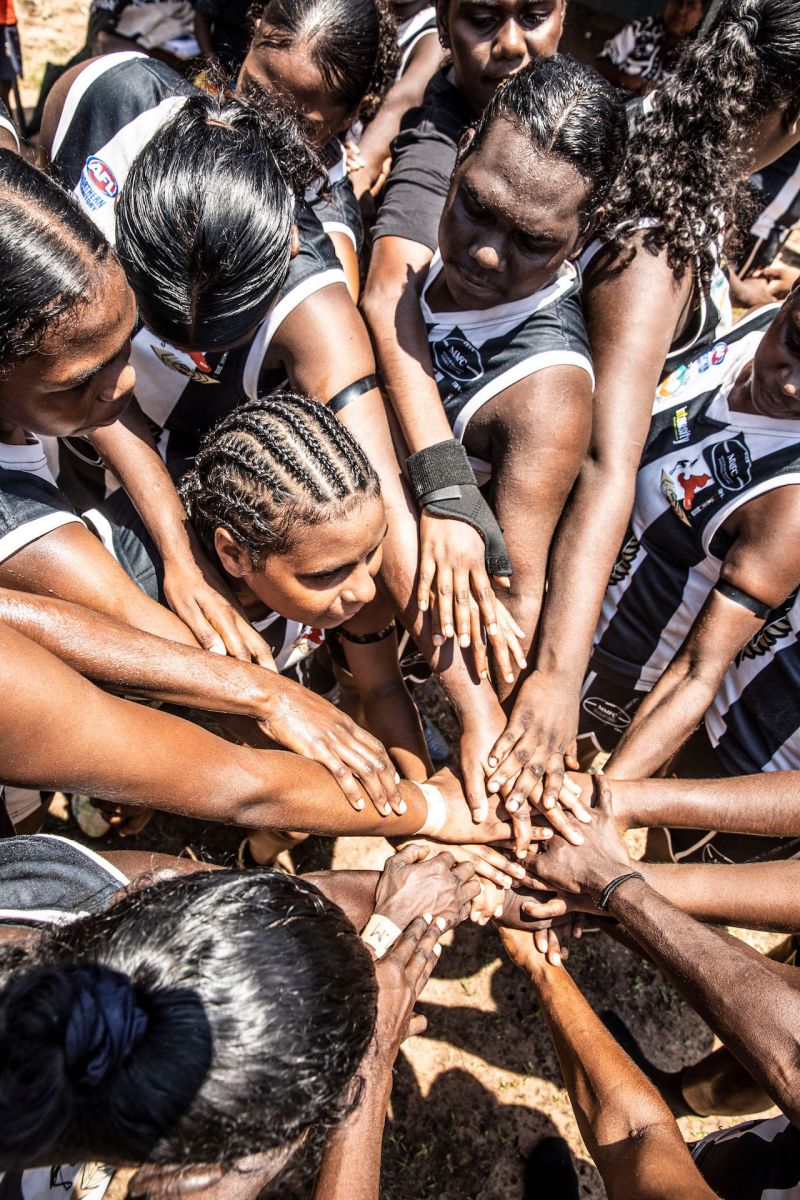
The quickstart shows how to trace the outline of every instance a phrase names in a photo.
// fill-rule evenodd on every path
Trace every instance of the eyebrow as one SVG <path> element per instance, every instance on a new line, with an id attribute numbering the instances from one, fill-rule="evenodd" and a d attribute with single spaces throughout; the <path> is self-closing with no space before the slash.
<path id="1" fill-rule="evenodd" d="M 533 231 L 516 225 L 517 232 L 530 239 L 542 243 L 560 244 L 562 239 L 549 231 L 537 230 Z M 464 178 L 460 182 L 460 186 L 477 205 L 490 211 L 491 207 L 473 184 Z"/>
<path id="2" fill-rule="evenodd" d="M 116 350 L 102 363 L 87 370 L 63 383 L 63 390 L 69 390 L 79 386 L 100 373 L 109 366 L 121 355 L 126 344 L 131 341 L 138 325 L 139 324 L 138 306 L 129 332 Z"/>
<path id="3" fill-rule="evenodd" d="M 335 564 L 327 567 L 318 567 L 314 571 L 303 574 L 305 578 L 317 578 L 355 566 L 359 560 L 353 560 L 348 562 Z M 389 528 L 387 521 L 379 541 L 368 552 L 366 557 L 370 557 L 378 550 L 388 536 Z"/>

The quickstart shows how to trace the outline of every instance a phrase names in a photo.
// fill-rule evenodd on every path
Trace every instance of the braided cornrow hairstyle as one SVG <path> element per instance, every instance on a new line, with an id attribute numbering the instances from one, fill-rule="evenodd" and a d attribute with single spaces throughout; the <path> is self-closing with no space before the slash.
<path id="1" fill-rule="evenodd" d="M 397 42 L 397 25 L 388 0 L 255 0 L 248 11 L 248 19 L 254 34 L 265 45 L 283 48 L 306 42 L 310 49 L 311 56 L 333 98 L 366 123 L 375 115 L 385 94 L 395 81 L 400 65 L 400 54 Z"/>
<path id="2" fill-rule="evenodd" d="M 224 527 L 248 553 L 255 569 L 270 554 L 282 554 L 290 547 L 293 533 L 299 526 L 319 524 L 381 494 L 377 475 L 353 436 L 324 405 L 305 396 L 287 393 L 245 404 L 223 419 L 203 440 L 193 468 L 180 484 L 180 493 L 188 515 L 205 546 L 216 561 L 215 531 Z"/>
<path id="3" fill-rule="evenodd" d="M 680 279 L 687 269 L 697 269 L 701 284 L 707 285 L 714 265 L 713 247 L 723 220 L 729 232 L 750 208 L 747 185 L 742 182 L 748 159 L 747 131 L 769 112 L 780 110 L 793 117 L 800 108 L 800 4 L 795 0 L 723 0 L 706 34 L 685 48 L 674 72 L 653 95 L 651 112 L 643 117 L 630 142 L 625 164 L 613 188 L 603 230 L 610 237 L 618 226 L 641 217 L 654 218 L 657 223 L 644 234 L 644 244 L 653 255 L 666 250 L 668 264 Z"/>

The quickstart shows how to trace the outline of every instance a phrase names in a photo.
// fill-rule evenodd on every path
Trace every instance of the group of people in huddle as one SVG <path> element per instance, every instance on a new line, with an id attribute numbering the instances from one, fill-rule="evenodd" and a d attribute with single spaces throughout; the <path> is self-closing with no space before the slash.
<path id="1" fill-rule="evenodd" d="M 413 1006 L 437 963 L 442 934 L 465 920 L 495 924 L 509 958 L 528 975 L 552 1035 L 584 1142 L 614 1200 L 792 1198 L 800 1193 L 795 889 L 800 874 L 800 286 L 772 267 L 771 229 L 789 196 L 800 143 L 800 8 L 795 0 L 716 1 L 661 78 L 634 96 L 559 51 L 567 0 L 253 0 L 249 46 L 236 79 L 200 87 L 135 49 L 79 61 L 51 89 L 35 152 L 0 109 L 0 741 L 0 1197 L 31 1200 L 70 1188 L 99 1200 L 116 1165 L 136 1166 L 128 1195 L 226 1200 L 272 1194 L 313 1142 L 317 1200 L 376 1200 L 392 1068 L 402 1040 L 425 1027 Z M 571 936 L 613 936 L 654 962 L 722 1043 L 703 1060 L 669 1073 L 651 1064 L 619 1017 L 596 1015 L 564 967 Z M 240 867 L 232 869 L 40 832 L 55 790 L 133 835 L 155 810 L 241 827 Z M 291 876 L 270 868 L 277 855 L 310 834 L 388 838 L 385 868 Z M 525 1195 L 567 1200 L 580 1194 L 570 1158 L 542 1143 L 527 1159 Z M 416 692 L 434 675 L 460 730 L 446 764 Z M 765 1113 L 779 1109 L 686 1146 L 674 1117 Z M 727 935 L 724 925 L 789 935 L 770 957 Z M 647 829 L 645 858 L 632 861 L 623 834 Z M 476 1195 L 466 1162 L 457 1194 Z"/>

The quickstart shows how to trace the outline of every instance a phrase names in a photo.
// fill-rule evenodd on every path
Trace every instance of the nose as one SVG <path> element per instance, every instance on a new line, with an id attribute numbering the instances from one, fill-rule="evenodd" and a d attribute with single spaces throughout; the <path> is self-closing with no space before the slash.
<path id="1" fill-rule="evenodd" d="M 781 392 L 789 399 L 796 400 L 800 395 L 800 364 L 796 364 L 786 370 L 781 379 L 780 384 Z"/>
<path id="2" fill-rule="evenodd" d="M 103 373 L 103 379 L 98 394 L 102 401 L 108 403 L 115 403 L 133 391 L 136 381 L 136 376 L 134 368 L 129 362 L 125 362 L 121 368 L 113 366 Z"/>
<path id="3" fill-rule="evenodd" d="M 366 564 L 361 564 L 351 578 L 350 590 L 354 601 L 362 605 L 369 603 L 373 600 L 376 594 L 376 583 Z"/>
<path id="4" fill-rule="evenodd" d="M 498 234 L 489 234 L 483 236 L 479 244 L 474 245 L 471 251 L 471 256 L 475 264 L 482 272 L 498 272 L 506 270 L 506 256 L 504 239 Z"/>
<path id="5" fill-rule="evenodd" d="M 496 34 L 492 49 L 492 57 L 497 60 L 515 61 L 523 59 L 526 55 L 527 49 L 523 30 L 517 20 L 510 18 L 505 21 Z"/>

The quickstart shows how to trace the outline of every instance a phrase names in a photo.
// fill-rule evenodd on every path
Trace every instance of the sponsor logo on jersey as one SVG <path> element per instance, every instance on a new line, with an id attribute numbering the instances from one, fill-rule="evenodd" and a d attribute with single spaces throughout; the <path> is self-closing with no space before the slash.
<path id="1" fill-rule="evenodd" d="M 631 723 L 631 716 L 619 706 L 608 700 L 598 696 L 590 696 L 583 699 L 582 706 L 588 714 L 602 723 L 619 731 L 624 730 Z"/>
<path id="2" fill-rule="evenodd" d="M 685 406 L 675 411 L 672 418 L 673 430 L 673 444 L 680 444 L 689 440 L 691 433 L 688 422 L 688 410 Z"/>
<path id="3" fill-rule="evenodd" d="M 680 365 L 662 380 L 657 390 L 657 396 L 665 400 L 674 395 L 685 385 L 713 367 L 718 367 L 723 363 L 728 351 L 728 345 L 723 342 L 719 342 L 710 350 L 703 353 L 690 363 Z"/>
<path id="4" fill-rule="evenodd" d="M 442 374 L 447 376 L 458 384 L 465 384 L 479 379 L 484 373 L 483 365 L 479 350 L 456 328 L 445 338 L 432 344 L 432 355 L 435 367 Z"/>
<path id="5" fill-rule="evenodd" d="M 752 481 L 752 460 L 743 435 L 739 434 L 734 438 L 715 444 L 708 452 L 710 467 L 718 484 L 726 491 L 737 492 L 745 488 Z"/>
<path id="6" fill-rule="evenodd" d="M 689 369 L 687 365 L 681 365 L 669 374 L 665 376 L 658 388 L 658 396 L 664 398 L 668 398 L 676 392 L 681 387 L 685 380 Z"/>
<path id="7" fill-rule="evenodd" d="M 84 165 L 81 175 L 79 185 L 80 196 L 85 206 L 94 212 L 107 202 L 115 200 L 119 192 L 119 188 L 116 177 L 113 171 L 103 160 L 96 156 L 89 156 Z"/>
<path id="8" fill-rule="evenodd" d="M 153 352 L 164 365 L 184 376 L 191 381 L 203 384 L 218 384 L 219 380 L 212 377 L 209 373 L 211 369 L 201 353 L 195 352 L 190 355 L 191 359 L 197 364 L 202 359 L 202 365 L 194 367 L 178 358 L 172 351 L 165 346 L 151 345 Z"/>

